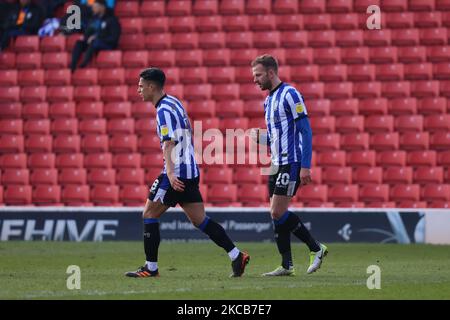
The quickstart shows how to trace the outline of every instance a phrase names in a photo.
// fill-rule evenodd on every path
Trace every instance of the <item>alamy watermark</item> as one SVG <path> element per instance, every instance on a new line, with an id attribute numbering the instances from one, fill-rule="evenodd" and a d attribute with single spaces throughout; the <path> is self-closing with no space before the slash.
<path id="1" fill-rule="evenodd" d="M 369 267 L 368 265 L 366 272 L 367 274 L 371 274 L 368 278 L 366 282 L 367 288 L 370 290 L 377 289 L 381 289 L 381 270 L 379 266 L 375 265 L 370 265 Z"/>
<path id="2" fill-rule="evenodd" d="M 68 290 L 80 290 L 81 288 L 81 270 L 79 266 L 75 265 L 69 265 L 67 268 L 66 273 L 69 274 L 69 275 L 66 282 L 66 286 Z"/>

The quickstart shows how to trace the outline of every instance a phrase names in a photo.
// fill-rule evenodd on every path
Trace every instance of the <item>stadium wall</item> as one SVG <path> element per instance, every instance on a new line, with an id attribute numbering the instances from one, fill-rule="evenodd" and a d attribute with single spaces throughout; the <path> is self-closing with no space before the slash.
<path id="1" fill-rule="evenodd" d="M 316 238 L 326 242 L 363 242 L 386 243 L 421 243 L 450 244 L 450 210 L 429 209 L 425 210 L 409 209 L 319 209 L 306 209 L 292 210 L 300 215 L 304 223 L 312 232 Z M 84 208 L 80 207 L 2 207 L 0 211 L 0 241 L 18 240 L 73 241 L 103 241 L 126 240 L 141 240 L 142 236 L 141 207 L 127 208 L 105 207 Z M 207 214 L 220 223 L 235 241 L 273 241 L 272 225 L 268 211 L 260 208 L 207 208 Z M 202 241 L 207 240 L 206 236 L 191 225 L 180 209 L 174 208 L 162 217 L 160 226 L 162 239 L 168 241 Z"/>

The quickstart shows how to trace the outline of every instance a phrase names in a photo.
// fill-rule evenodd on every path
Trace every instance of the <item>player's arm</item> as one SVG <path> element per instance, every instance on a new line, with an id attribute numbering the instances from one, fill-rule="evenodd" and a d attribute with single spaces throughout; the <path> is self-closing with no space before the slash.
<path id="1" fill-rule="evenodd" d="M 173 157 L 175 156 L 175 145 L 176 145 L 175 141 L 169 140 L 165 140 L 163 143 L 163 153 L 164 159 L 166 166 L 166 170 L 170 183 L 172 187 L 175 191 L 180 191 L 180 192 L 184 190 L 184 183 L 178 179 L 175 174 L 175 169 L 174 171 L 175 166 Z"/>
<path id="2" fill-rule="evenodd" d="M 297 131 L 301 132 L 302 138 L 302 154 L 300 176 L 302 186 L 308 184 L 312 181 L 311 177 L 311 173 L 312 145 L 312 132 L 305 105 L 302 96 L 296 90 L 292 90 L 286 95 L 290 111 L 295 119 L 295 124 Z"/>
<path id="3" fill-rule="evenodd" d="M 302 149 L 301 170 L 300 175 L 301 183 L 305 185 L 311 182 L 311 171 L 310 173 L 312 154 L 312 132 L 309 120 L 307 116 L 303 116 L 296 119 L 296 124 L 297 130 L 301 132 L 302 138 Z"/>
<path id="4" fill-rule="evenodd" d="M 159 125 L 162 140 L 163 148 L 163 153 L 164 159 L 166 166 L 166 170 L 169 181 L 173 189 L 177 191 L 184 191 L 184 186 L 183 182 L 178 179 L 175 174 L 175 164 L 174 160 L 176 155 L 175 145 L 176 147 L 176 139 L 175 134 L 173 128 L 176 121 L 168 110 L 159 110 L 157 113 L 157 121 Z"/>

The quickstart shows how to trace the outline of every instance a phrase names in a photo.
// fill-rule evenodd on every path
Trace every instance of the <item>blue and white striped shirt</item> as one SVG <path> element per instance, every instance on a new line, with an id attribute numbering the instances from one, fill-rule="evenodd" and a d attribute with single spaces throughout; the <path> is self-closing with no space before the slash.
<path id="1" fill-rule="evenodd" d="M 174 165 L 175 175 L 180 178 L 189 179 L 193 179 L 199 176 L 199 169 L 195 159 L 192 132 L 191 126 L 186 112 L 180 101 L 172 95 L 164 95 L 156 105 L 157 117 L 157 133 L 160 139 L 161 149 L 163 145 L 163 142 L 171 140 L 177 142 L 174 149 L 175 155 L 173 159 Z M 164 163 L 163 173 L 166 173 L 166 163 Z"/>
<path id="2" fill-rule="evenodd" d="M 284 165 L 294 163 L 301 163 L 302 167 L 309 168 L 311 164 L 312 149 L 312 141 L 311 130 L 307 116 L 307 110 L 302 95 L 292 86 L 286 83 L 282 83 L 269 93 L 265 101 L 264 105 L 268 139 L 270 145 L 271 155 L 271 160 L 274 165 Z"/>

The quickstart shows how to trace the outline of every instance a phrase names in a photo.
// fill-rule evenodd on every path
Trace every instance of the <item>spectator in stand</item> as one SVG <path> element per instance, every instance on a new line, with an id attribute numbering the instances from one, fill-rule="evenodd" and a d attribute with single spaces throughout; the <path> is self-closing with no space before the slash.
<path id="1" fill-rule="evenodd" d="M 111 10 L 107 8 L 105 0 L 96 0 L 92 7 L 93 15 L 92 19 L 90 20 L 86 30 L 85 30 L 83 39 L 77 41 L 72 53 L 71 69 L 73 73 L 77 67 L 78 61 L 84 51 L 86 52 L 79 67 L 81 68 L 86 67 L 94 55 L 101 50 L 112 50 L 117 47 L 121 31 L 121 28 L 117 18 L 116 18 Z"/>
<path id="2" fill-rule="evenodd" d="M 2 28 L 1 41 L 1 50 L 7 48 L 12 38 L 22 35 L 31 35 L 36 34 L 43 20 L 43 13 L 42 9 L 30 0 L 21 0 L 11 6 L 9 12 L 5 17 Z"/>

